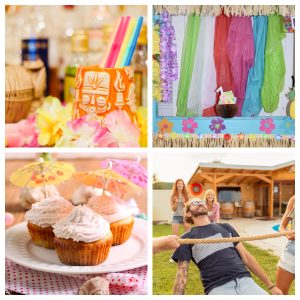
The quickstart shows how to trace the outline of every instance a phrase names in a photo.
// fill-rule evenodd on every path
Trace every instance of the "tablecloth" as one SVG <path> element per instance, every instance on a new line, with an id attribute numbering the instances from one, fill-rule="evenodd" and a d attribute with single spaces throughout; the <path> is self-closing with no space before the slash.
<path id="1" fill-rule="evenodd" d="M 17 264 L 6 258 L 5 264 L 6 276 L 5 275 L 6 290 L 13 291 L 21 294 L 34 295 L 62 295 L 77 294 L 80 287 L 85 281 L 93 277 L 100 276 L 105 276 L 105 274 L 79 275 L 73 275 L 69 276 L 33 270 Z M 126 273 L 138 275 L 140 277 L 141 281 L 139 285 L 135 287 L 125 287 L 113 285 L 110 286 L 110 293 L 116 295 L 143 295 L 147 294 L 147 266 L 142 267 L 120 272 L 121 273 Z"/>

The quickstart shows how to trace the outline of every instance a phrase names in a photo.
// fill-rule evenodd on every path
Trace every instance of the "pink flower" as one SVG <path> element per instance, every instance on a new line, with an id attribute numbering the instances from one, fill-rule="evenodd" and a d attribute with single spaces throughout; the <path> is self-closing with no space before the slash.
<path id="1" fill-rule="evenodd" d="M 98 140 L 107 132 L 107 128 L 102 128 L 100 124 L 96 121 L 87 121 L 87 115 L 73 121 L 69 121 L 67 124 L 68 130 L 60 139 L 56 145 L 56 146 L 69 147 L 98 147 Z"/>
<path id="2" fill-rule="evenodd" d="M 108 133 L 109 131 L 106 127 L 102 127 L 100 131 L 99 129 L 95 136 L 95 139 L 94 140 L 96 145 L 99 145 L 100 141 L 100 139 Z"/>
<path id="3" fill-rule="evenodd" d="M 77 131 L 81 129 L 82 127 L 86 126 L 91 127 L 95 129 L 101 128 L 100 124 L 96 121 L 87 121 L 87 115 L 84 116 L 78 119 L 71 121 L 70 121 L 67 123 L 68 127 L 72 129 L 73 131 Z"/>
<path id="4" fill-rule="evenodd" d="M 11 226 L 14 222 L 15 218 L 14 217 L 11 213 L 5 213 L 5 227 L 7 228 Z"/>
<path id="5" fill-rule="evenodd" d="M 195 129 L 199 126 L 198 125 L 194 120 L 193 118 L 189 118 L 187 119 L 183 119 L 182 124 L 183 127 L 182 128 L 183 132 L 194 133 Z"/>
<path id="6" fill-rule="evenodd" d="M 96 121 L 87 121 L 87 115 L 76 120 L 67 122 L 67 129 L 56 144 L 56 146 L 65 147 L 139 147 L 139 138 L 140 132 L 139 128 L 132 123 L 127 113 L 120 111 L 114 111 L 106 116 L 103 125 Z"/>
<path id="7" fill-rule="evenodd" d="M 140 129 L 132 123 L 130 118 L 126 112 L 120 110 L 116 110 L 108 114 L 105 118 L 104 125 L 107 129 L 107 132 L 98 139 L 98 147 L 139 147 L 139 141 Z"/>
<path id="8" fill-rule="evenodd" d="M 6 144 L 7 147 L 39 147 L 38 140 L 38 134 L 36 128 L 35 117 L 31 115 L 28 119 L 22 120 L 17 123 L 10 124 L 6 124 L 5 126 Z"/>
<path id="9" fill-rule="evenodd" d="M 267 134 L 271 134 L 272 132 L 275 128 L 275 124 L 273 123 L 273 119 L 271 118 L 265 118 L 267 119 L 263 119 L 260 121 L 260 125 L 259 129 Z"/>

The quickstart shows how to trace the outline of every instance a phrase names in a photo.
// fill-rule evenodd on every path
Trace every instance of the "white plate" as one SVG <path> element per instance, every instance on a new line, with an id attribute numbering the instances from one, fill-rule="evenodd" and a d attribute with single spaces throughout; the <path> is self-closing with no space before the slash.
<path id="1" fill-rule="evenodd" d="M 62 264 L 59 260 L 54 250 L 39 247 L 33 244 L 27 229 L 27 222 L 20 223 L 6 230 L 6 257 L 18 264 L 36 270 L 54 273 L 65 274 L 92 274 L 112 272 L 117 272 L 139 267 L 143 266 L 147 264 L 147 242 L 146 238 L 147 234 L 147 222 L 141 219 L 135 218 L 135 221 L 130 239 L 122 245 L 110 247 L 111 248 L 108 258 L 102 264 L 95 266 L 71 266 Z"/>

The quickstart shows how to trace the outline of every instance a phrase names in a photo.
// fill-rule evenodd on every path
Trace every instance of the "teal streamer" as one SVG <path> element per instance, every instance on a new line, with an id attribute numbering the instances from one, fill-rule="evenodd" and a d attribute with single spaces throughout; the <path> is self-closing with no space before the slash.
<path id="1" fill-rule="evenodd" d="M 253 117 L 258 116 L 262 108 L 261 93 L 264 77 L 265 51 L 266 41 L 267 37 L 268 23 L 268 16 L 253 16 L 253 29 L 255 49 L 255 59 L 254 64 L 250 70 L 249 69 L 245 98 L 242 110 L 242 116 L 247 117 Z"/>

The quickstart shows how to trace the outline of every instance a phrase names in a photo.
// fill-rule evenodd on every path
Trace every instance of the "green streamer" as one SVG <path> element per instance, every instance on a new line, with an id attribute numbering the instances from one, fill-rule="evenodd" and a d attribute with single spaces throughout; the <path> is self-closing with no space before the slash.
<path id="1" fill-rule="evenodd" d="M 268 25 L 267 38 L 265 52 L 265 58 L 264 79 L 261 93 L 262 105 L 265 111 L 269 113 L 274 112 L 278 108 L 279 100 L 279 93 L 283 90 L 284 86 L 285 78 L 285 65 L 283 49 L 282 44 L 282 40 L 285 36 L 283 29 L 283 16 L 275 14 L 268 16 Z"/>
<path id="2" fill-rule="evenodd" d="M 194 14 L 188 16 L 183 45 L 182 54 L 180 74 L 180 78 L 179 82 L 177 98 L 177 116 L 185 117 L 194 115 L 193 113 L 188 111 L 187 106 L 188 97 L 192 76 L 194 65 L 200 26 L 200 16 L 197 16 Z"/>

